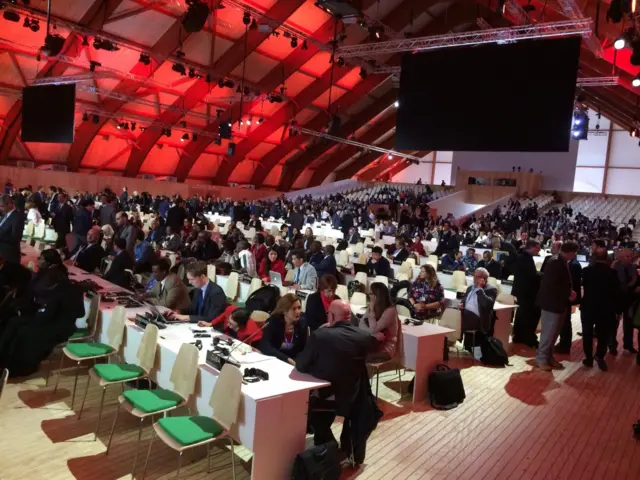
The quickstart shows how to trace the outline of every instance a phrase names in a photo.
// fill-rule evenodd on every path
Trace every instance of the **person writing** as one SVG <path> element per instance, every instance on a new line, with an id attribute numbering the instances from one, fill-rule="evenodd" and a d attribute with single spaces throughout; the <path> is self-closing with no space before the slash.
<path id="1" fill-rule="evenodd" d="M 445 303 L 445 299 L 444 288 L 439 281 L 435 270 L 432 265 L 423 265 L 420 269 L 419 277 L 411 286 L 409 296 L 409 300 L 413 307 L 414 311 L 414 317 L 419 320 L 424 320 L 430 318 L 436 317 L 444 307 Z"/>
<path id="2" fill-rule="evenodd" d="M 272 272 L 279 273 L 283 281 L 285 277 L 285 265 L 283 260 L 279 256 L 278 250 L 275 248 L 271 248 L 265 257 L 262 261 L 259 268 L 259 274 L 262 279 L 265 283 L 270 283 L 270 277 L 269 273 Z"/>
<path id="3" fill-rule="evenodd" d="M 391 360 L 396 354 L 396 350 L 399 343 L 399 337 L 401 330 L 401 326 L 395 306 L 391 299 L 389 291 L 387 286 L 380 282 L 373 282 L 370 287 L 368 313 L 367 311 L 368 329 L 375 336 L 378 341 L 378 348 L 368 355 L 367 359 L 367 363 Z"/>
<path id="4" fill-rule="evenodd" d="M 247 310 L 231 305 L 226 309 L 224 313 L 219 316 L 211 322 L 199 321 L 198 326 L 203 327 L 208 326 L 215 327 L 221 324 L 223 332 L 230 337 L 234 338 L 242 342 L 249 340 L 247 344 L 258 349 L 262 338 L 262 333 L 258 325 L 251 317 Z"/>
<path id="5" fill-rule="evenodd" d="M 301 311 L 301 301 L 295 294 L 289 293 L 283 296 L 278 302 L 271 316 L 267 321 L 267 325 L 263 331 L 260 346 L 261 352 L 268 356 L 275 357 L 283 361 L 295 366 L 295 359 L 299 353 L 303 350 L 306 344 L 307 334 L 306 328 L 300 323 Z"/>

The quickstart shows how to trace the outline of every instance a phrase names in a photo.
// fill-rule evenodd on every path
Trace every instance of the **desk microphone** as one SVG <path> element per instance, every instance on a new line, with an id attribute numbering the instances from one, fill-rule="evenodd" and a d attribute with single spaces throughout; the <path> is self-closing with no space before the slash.
<path id="1" fill-rule="evenodd" d="M 250 346 L 247 342 L 265 329 L 268 323 L 269 322 L 265 321 L 263 326 L 245 339 L 245 340 L 241 341 L 231 348 L 228 355 L 230 357 L 231 353 L 238 347 L 242 344 L 245 344 Z"/>
<path id="2" fill-rule="evenodd" d="M 233 347 L 229 351 L 226 355 L 218 353 L 214 350 L 209 350 L 207 353 L 206 360 L 207 364 L 220 371 L 225 363 L 229 363 L 239 368 L 241 367 L 240 363 L 235 360 L 231 357 L 232 352 L 236 349 L 242 344 L 248 345 L 246 342 L 255 336 L 266 328 L 268 321 L 263 326 L 244 340 L 239 342 Z"/>

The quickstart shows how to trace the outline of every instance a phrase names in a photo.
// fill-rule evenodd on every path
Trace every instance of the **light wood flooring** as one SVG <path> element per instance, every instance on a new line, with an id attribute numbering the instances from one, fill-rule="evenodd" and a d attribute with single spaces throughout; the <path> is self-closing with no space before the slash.
<path id="1" fill-rule="evenodd" d="M 596 367 L 590 370 L 582 367 L 581 338 L 575 335 L 571 355 L 557 357 L 568 368 L 548 374 L 533 368 L 534 350 L 517 348 L 511 359 L 512 366 L 502 369 L 485 367 L 464 356 L 459 359 L 453 354 L 449 364 L 461 368 L 467 396 L 464 404 L 451 411 L 437 411 L 426 405 L 412 405 L 406 398 L 401 401 L 395 372 L 381 374 L 380 403 L 385 415 L 368 442 L 366 463 L 357 471 L 345 470 L 342 479 L 453 479 L 492 480 L 513 479 L 640 480 L 640 443 L 632 436 L 632 426 L 640 417 L 640 370 L 633 355 L 620 352 L 617 357 L 608 356 L 609 372 L 603 373 Z M 69 409 L 73 377 L 70 373 L 62 375 L 59 393 L 51 397 L 52 385 L 46 388 L 41 374 L 9 384 L 0 403 L 0 480 L 47 479 L 104 480 L 130 478 L 137 435 L 137 420 L 121 413 L 110 455 L 104 455 L 119 388 L 113 387 L 107 391 L 104 414 L 97 442 L 93 436 L 99 401 L 99 389 L 91 388 L 81 421 Z M 208 475 L 204 448 L 189 452 L 183 462 L 181 479 L 231 479 L 230 457 L 227 449 L 212 448 L 214 472 Z M 156 440 L 146 478 L 161 479 L 174 478 L 177 459 L 176 453 Z M 251 454 L 239 446 L 236 462 L 239 479 L 249 478 Z M 151 430 L 146 423 L 136 472 L 141 475 Z M 82 373 L 79 384 L 76 412 L 86 383 L 86 376 Z M 578 314 L 574 316 L 574 332 L 580 330 Z"/>

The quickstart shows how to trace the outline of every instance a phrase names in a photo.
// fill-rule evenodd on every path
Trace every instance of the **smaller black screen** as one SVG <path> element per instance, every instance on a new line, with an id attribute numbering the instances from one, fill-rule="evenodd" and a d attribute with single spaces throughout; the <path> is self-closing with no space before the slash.
<path id="1" fill-rule="evenodd" d="M 27 87 L 23 89 L 22 136 L 22 141 L 27 142 L 62 143 L 73 143 L 75 122 L 75 105 L 76 87 L 74 83 L 66 85 L 52 85 Z"/>

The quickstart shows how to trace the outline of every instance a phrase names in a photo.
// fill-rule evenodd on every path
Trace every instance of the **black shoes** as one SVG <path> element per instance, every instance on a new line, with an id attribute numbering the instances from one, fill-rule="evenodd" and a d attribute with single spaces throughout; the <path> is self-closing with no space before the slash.
<path id="1" fill-rule="evenodd" d="M 601 371 L 606 372 L 608 369 L 608 367 L 604 359 L 602 358 L 596 358 L 596 361 L 598 366 Z"/>
<path id="2" fill-rule="evenodd" d="M 636 357 L 636 362 L 639 367 L 640 365 L 640 355 L 639 353 Z"/>
<path id="3" fill-rule="evenodd" d="M 616 347 L 610 347 L 609 350 L 609 354 L 616 356 L 618 353 L 618 351 Z"/>
<path id="4" fill-rule="evenodd" d="M 624 350 L 632 354 L 637 354 L 638 352 L 638 350 L 633 347 L 633 345 L 629 346 L 625 346 L 624 349 Z"/>
<path id="5" fill-rule="evenodd" d="M 554 347 L 554 352 L 558 354 L 570 354 L 571 352 L 571 348 L 558 345 Z"/>
<path id="6" fill-rule="evenodd" d="M 593 366 L 593 359 L 584 358 L 582 362 L 583 366 L 584 366 L 588 368 L 592 368 Z"/>

